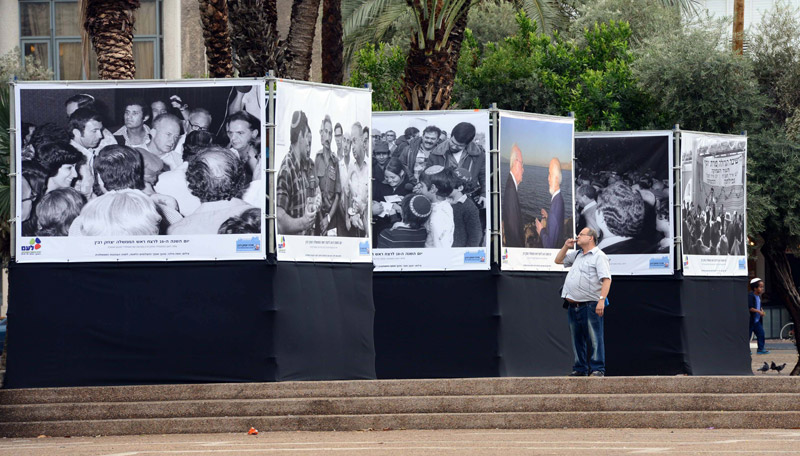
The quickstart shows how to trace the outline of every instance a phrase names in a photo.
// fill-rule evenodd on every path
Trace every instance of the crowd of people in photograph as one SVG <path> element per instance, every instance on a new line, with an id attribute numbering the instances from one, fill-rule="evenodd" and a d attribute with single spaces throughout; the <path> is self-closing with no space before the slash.
<path id="1" fill-rule="evenodd" d="M 576 181 L 576 210 L 578 217 L 577 232 L 588 226 L 598 232 L 598 247 L 608 254 L 669 253 L 673 242 L 672 229 L 670 219 L 669 194 L 670 190 L 668 179 L 656 177 L 652 172 L 639 170 L 620 172 L 607 170 L 599 171 L 589 171 L 584 169 L 579 171 Z"/>
<path id="2" fill-rule="evenodd" d="M 683 233 L 683 246 L 684 254 L 699 255 L 726 255 L 739 256 L 744 255 L 746 250 L 744 242 L 744 215 L 741 211 L 726 209 L 724 201 L 729 200 L 736 188 L 723 189 L 716 194 L 714 188 L 710 187 L 702 206 L 685 200 L 682 207 Z M 740 194 L 737 199 L 741 200 L 744 196 Z"/>
<path id="3" fill-rule="evenodd" d="M 229 100 L 224 121 L 227 138 L 221 140 L 209 130 L 213 121 L 211 113 L 202 106 L 187 106 L 176 94 L 167 100 L 130 98 L 119 105 L 124 123 L 112 133 L 107 127 L 111 126 L 95 106 L 95 97 L 88 93 L 75 95 L 65 100 L 66 127 L 48 123 L 40 125 L 30 119 L 22 119 L 22 204 L 20 216 L 23 236 L 102 236 L 261 233 L 262 207 L 266 199 L 262 170 L 261 126 L 259 101 L 252 86 L 237 86 Z M 136 94 L 147 94 L 146 90 L 136 90 Z"/>
<path id="4" fill-rule="evenodd" d="M 394 130 L 373 132 L 372 193 L 373 244 L 378 248 L 478 247 L 485 244 L 485 213 L 486 153 L 483 145 L 485 136 L 477 133 L 474 124 L 461 121 L 448 132 L 430 124 L 421 131 L 415 127 L 407 127 L 399 137 Z"/>

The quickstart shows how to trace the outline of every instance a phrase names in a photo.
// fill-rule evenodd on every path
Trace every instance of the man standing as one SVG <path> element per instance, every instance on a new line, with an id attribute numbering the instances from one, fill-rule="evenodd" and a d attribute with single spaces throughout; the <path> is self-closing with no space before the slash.
<path id="1" fill-rule="evenodd" d="M 333 128 L 330 116 L 326 115 L 323 120 L 320 133 L 322 148 L 315 156 L 315 171 L 321 194 L 321 205 L 318 212 L 317 229 L 317 235 L 325 235 L 329 229 L 337 227 L 339 200 L 341 193 L 341 183 L 338 160 L 331 150 L 331 142 L 333 134 Z"/>
<path id="2" fill-rule="evenodd" d="M 505 188 L 503 193 L 502 212 L 502 229 L 504 240 L 503 245 L 506 247 L 525 247 L 525 240 L 518 191 L 518 186 L 522 181 L 524 170 L 521 151 L 515 143 L 511 148 L 510 159 L 510 174 L 506 181 Z"/>
<path id="3" fill-rule="evenodd" d="M 440 165 L 448 169 L 460 168 L 468 171 L 473 182 L 477 183 L 478 187 L 474 193 L 474 199 L 479 208 L 483 209 L 485 186 L 485 150 L 473 141 L 476 135 L 476 129 L 471 123 L 461 122 L 452 129 L 449 140 L 435 147 L 428 158 L 428 166 Z"/>
<path id="4" fill-rule="evenodd" d="M 349 234 L 354 237 L 367 237 L 370 220 L 368 206 L 371 183 L 369 172 L 370 168 L 364 159 L 369 146 L 369 127 L 361 127 L 360 122 L 356 122 L 351 129 L 353 145 L 353 159 L 348 170 L 348 176 L 345 186 L 347 190 L 347 195 L 345 199 L 346 223 Z"/>
<path id="5" fill-rule="evenodd" d="M 556 248 L 562 234 L 565 214 L 563 197 L 560 192 L 560 186 L 562 178 L 562 171 L 560 162 L 556 157 L 550 160 L 548 181 L 551 198 L 550 214 L 543 208 L 541 210 L 542 219 L 547 219 L 546 227 L 542 220 L 537 219 L 535 222 L 537 232 L 540 236 L 543 248 Z"/>
<path id="6" fill-rule="evenodd" d="M 282 161 L 277 179 L 276 204 L 276 216 L 279 234 L 300 235 L 312 235 L 316 216 L 315 199 L 315 191 L 316 185 L 313 166 L 310 156 L 310 150 L 312 137 L 306 114 L 302 111 L 295 111 L 292 116 L 290 132 L 290 146 L 289 151 Z"/>
<path id="7" fill-rule="evenodd" d="M 597 246 L 597 233 L 590 228 L 584 228 L 575 239 L 567 239 L 555 259 L 555 263 L 571 268 L 568 273 L 563 286 L 561 296 L 564 300 L 563 306 L 568 310 L 568 320 L 573 343 L 574 361 L 573 370 L 570 376 L 589 376 L 601 377 L 605 376 L 605 362 L 603 324 L 603 318 L 606 298 L 610 290 L 611 280 L 610 264 L 608 258 Z M 566 253 L 577 243 L 579 249 Z M 591 354 L 587 363 L 587 348 Z"/>
<path id="8" fill-rule="evenodd" d="M 765 314 L 762 308 L 761 297 L 765 290 L 764 282 L 759 278 L 755 278 L 750 281 L 750 292 L 748 296 L 748 303 L 750 315 L 749 334 L 751 337 L 754 332 L 757 340 L 757 354 L 767 354 L 771 352 L 765 349 L 765 335 L 763 327 L 763 318 Z"/>
<path id="9" fill-rule="evenodd" d="M 76 189 L 89 199 L 92 195 L 93 191 L 94 177 L 92 171 L 94 157 L 101 148 L 100 144 L 104 137 L 104 130 L 102 120 L 98 113 L 88 108 L 78 108 L 71 114 L 69 123 L 72 135 L 72 139 L 70 144 L 84 155 L 85 159 L 79 166 L 78 171 L 80 178 L 73 184 Z"/>
<path id="10" fill-rule="evenodd" d="M 577 206 L 580 211 L 578 227 L 588 227 L 600 233 L 597 223 L 596 217 L 597 203 L 597 190 L 590 184 L 583 184 L 576 190 L 576 200 Z"/>
<path id="11" fill-rule="evenodd" d="M 407 176 L 411 177 L 415 176 L 415 164 L 419 162 L 426 162 L 434 148 L 438 145 L 438 140 L 440 129 L 435 126 L 428 126 L 423 131 L 422 137 L 413 139 L 401 147 L 397 147 L 396 151 L 403 166 Z"/>
<path id="12" fill-rule="evenodd" d="M 180 120 L 177 116 L 167 113 L 158 116 L 154 119 L 151 130 L 152 140 L 146 149 L 160 159 L 172 170 L 178 168 L 183 162 L 182 151 L 175 149 L 180 137 Z"/>
<path id="13" fill-rule="evenodd" d="M 124 109 L 124 125 L 115 132 L 114 135 L 118 143 L 131 147 L 147 148 L 151 140 L 150 135 L 150 129 L 145 123 L 150 119 L 149 108 L 143 101 L 136 99 L 132 99 L 127 102 Z"/>

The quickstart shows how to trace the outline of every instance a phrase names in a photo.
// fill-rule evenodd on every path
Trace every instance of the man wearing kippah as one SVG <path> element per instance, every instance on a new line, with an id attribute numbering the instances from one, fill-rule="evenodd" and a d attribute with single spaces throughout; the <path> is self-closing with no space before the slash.
<path id="1" fill-rule="evenodd" d="M 755 333 L 757 341 L 757 354 L 766 354 L 771 353 L 765 349 L 765 335 L 763 327 L 763 318 L 765 314 L 762 308 L 761 298 L 765 289 L 764 282 L 759 278 L 755 278 L 750 281 L 750 292 L 748 296 L 748 303 L 750 315 L 750 328 L 749 335 Z"/>

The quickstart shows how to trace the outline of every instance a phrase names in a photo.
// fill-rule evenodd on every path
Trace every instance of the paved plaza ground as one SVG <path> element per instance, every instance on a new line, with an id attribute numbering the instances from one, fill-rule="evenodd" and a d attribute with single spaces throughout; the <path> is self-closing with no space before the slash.
<path id="1" fill-rule="evenodd" d="M 253 437 L 244 432 L 236 434 L 163 435 L 147 436 L 16 439 L 0 439 L 0 456 L 139 456 L 196 455 L 226 456 L 243 455 L 372 455 L 376 456 L 455 455 L 500 455 L 504 456 L 527 455 L 619 455 L 652 454 L 675 455 L 800 455 L 800 430 L 658 429 L 558 429 L 554 430 L 448 430 L 426 431 L 403 430 L 338 432 L 262 432 Z"/>

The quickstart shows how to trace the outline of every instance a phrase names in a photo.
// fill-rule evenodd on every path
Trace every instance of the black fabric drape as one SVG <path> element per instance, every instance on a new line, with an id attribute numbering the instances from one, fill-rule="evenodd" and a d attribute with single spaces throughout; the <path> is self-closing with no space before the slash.
<path id="1" fill-rule="evenodd" d="M 11 264 L 9 272 L 9 334 L 6 382 L 8 388 L 164 383 L 267 381 L 276 379 L 272 332 L 274 309 L 270 286 L 275 267 L 263 262 L 195 263 Z"/>
<path id="2" fill-rule="evenodd" d="M 454 272 L 374 273 L 374 279 L 376 368 L 378 378 L 492 377 L 498 374 L 498 340 L 497 299 L 494 276 L 489 271 L 476 272 Z"/>
<path id="3" fill-rule="evenodd" d="M 274 278 L 273 287 L 277 312 L 275 319 L 275 340 L 278 365 L 278 380 L 375 379 L 375 347 L 373 341 L 373 323 L 375 312 L 373 301 L 372 264 L 351 265 L 296 263 L 279 263 Z"/>
<path id="4" fill-rule="evenodd" d="M 688 344 L 688 354 L 691 365 L 691 373 L 695 375 L 752 375 L 752 370 L 749 346 L 749 313 L 747 300 L 748 288 L 748 277 L 684 277 L 681 290 L 681 300 L 685 313 L 685 325 Z"/>

